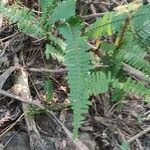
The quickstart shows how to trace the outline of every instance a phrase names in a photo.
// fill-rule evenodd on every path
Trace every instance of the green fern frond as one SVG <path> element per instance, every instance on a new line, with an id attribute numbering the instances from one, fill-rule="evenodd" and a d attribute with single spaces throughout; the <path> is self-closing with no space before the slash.
<path id="1" fill-rule="evenodd" d="M 89 54 L 85 51 L 89 49 L 85 41 L 85 38 L 80 36 L 81 28 L 82 28 L 81 24 L 82 22 L 77 18 L 71 18 L 68 22 L 60 26 L 59 29 L 61 33 L 64 37 L 66 40 L 66 44 L 67 44 L 66 48 L 66 52 L 64 62 L 66 65 L 68 69 L 68 74 L 67 79 L 68 77 L 68 83 L 71 90 L 69 95 L 71 100 L 72 107 L 73 113 L 73 118 L 74 116 L 73 122 L 74 130 L 73 128 L 74 137 L 77 137 L 78 133 L 78 129 L 81 125 L 81 124 L 84 119 L 83 114 L 87 112 L 89 103 L 88 98 L 88 94 L 86 90 L 85 83 L 85 78 L 87 77 L 90 67 L 89 62 L 90 62 L 89 58 L 90 58 Z"/>
<path id="2" fill-rule="evenodd" d="M 4 6 L 4 5 L 0 3 L 0 13 L 4 16 L 9 18 L 12 23 L 17 23 L 19 29 L 28 35 L 34 37 L 39 38 L 44 37 L 44 33 L 42 28 L 41 28 L 39 23 L 37 19 L 35 18 L 33 13 L 31 12 L 29 12 L 29 10 L 25 8 L 19 8 L 19 6 L 17 5 L 8 6 Z"/>
<path id="3" fill-rule="evenodd" d="M 40 18 L 41 23 L 44 25 L 47 23 L 47 19 L 50 17 L 53 12 L 55 7 L 57 6 L 58 2 L 60 2 L 60 0 L 40 0 L 40 5 L 42 12 L 42 14 Z"/>
<path id="4" fill-rule="evenodd" d="M 120 51 L 116 57 L 117 60 L 121 60 L 117 63 L 120 63 L 120 66 L 122 66 L 122 63 L 126 63 L 131 66 L 139 70 L 140 70 L 148 75 L 150 75 L 150 68 L 149 64 L 144 58 L 146 53 L 145 53 L 141 51 L 142 47 L 141 49 L 138 45 L 134 45 L 132 48 L 132 50 L 129 46 L 128 49 L 121 49 Z"/>
<path id="5" fill-rule="evenodd" d="M 44 83 L 44 89 L 47 94 L 47 97 L 48 101 L 51 101 L 53 96 L 53 84 L 51 80 L 46 80 Z"/>
<path id="6" fill-rule="evenodd" d="M 135 12 L 131 19 L 133 27 L 135 26 L 140 29 L 141 29 L 147 24 L 147 20 L 149 22 L 150 17 L 150 13 L 149 8 L 150 10 L 150 4 L 148 5 L 143 5 L 136 11 Z M 140 22 L 139 20 L 140 18 Z"/>
<path id="7" fill-rule="evenodd" d="M 130 52 L 132 53 L 127 52 L 125 56 L 124 54 L 124 59 L 126 63 L 139 70 L 140 70 L 148 75 L 150 75 L 150 67 L 149 63 L 145 60 L 144 61 L 144 56 L 146 56 L 141 53 L 137 54 L 139 53 L 134 53 Z"/>
<path id="8" fill-rule="evenodd" d="M 111 43 L 103 42 L 100 47 L 100 50 L 104 53 L 105 57 L 102 59 L 104 64 L 110 65 L 110 67 L 114 66 L 115 64 L 115 69 L 113 68 L 115 71 L 116 72 L 120 70 L 122 66 L 122 63 L 126 63 L 131 66 L 147 74 L 148 75 L 150 75 L 150 67 L 149 63 L 145 60 L 146 53 L 146 49 L 140 45 L 134 36 L 135 35 L 131 32 L 127 32 L 124 38 L 124 41 L 121 47 L 121 48 L 116 50 L 115 45 Z M 106 58 L 106 62 L 105 60 Z"/>
<path id="9" fill-rule="evenodd" d="M 61 62 L 63 62 L 64 58 L 65 50 L 66 46 L 65 42 L 61 40 L 62 39 L 56 37 L 50 33 L 49 32 L 48 39 L 48 45 L 47 43 L 46 48 L 45 55 L 46 53 L 46 58 L 49 59 L 50 55 L 55 59 L 56 59 Z"/>
<path id="10" fill-rule="evenodd" d="M 111 71 L 110 73 L 109 71 L 107 76 L 106 73 L 100 72 L 101 71 L 94 73 L 92 73 L 89 75 L 88 76 L 86 79 L 86 81 L 85 81 L 87 86 L 87 90 L 89 94 L 90 97 L 92 94 L 98 95 L 97 94 L 103 93 L 108 91 L 109 87 L 109 85 L 112 79 L 111 78 Z"/>
<path id="11" fill-rule="evenodd" d="M 147 5 L 140 7 L 136 13 L 136 15 L 141 16 L 140 18 L 140 22 L 138 17 L 133 17 L 133 19 L 131 19 L 132 28 L 139 43 L 142 43 L 140 44 L 144 47 L 150 48 L 150 10 L 149 12 L 150 8 L 150 5 Z"/>
<path id="12" fill-rule="evenodd" d="M 95 22 L 86 29 L 86 35 L 88 35 L 90 39 L 91 38 L 96 38 L 100 37 L 104 35 L 110 35 L 106 32 L 108 32 L 108 25 L 109 27 L 111 26 L 112 31 L 110 32 L 115 33 L 117 33 L 115 32 L 120 31 L 121 27 L 123 24 L 126 18 L 129 17 L 131 21 L 133 21 L 132 25 L 135 26 L 135 24 L 140 30 L 139 26 L 144 25 L 142 24 L 146 21 L 144 20 L 150 20 L 146 18 L 149 17 L 150 17 L 150 11 L 149 13 L 150 5 L 142 6 L 144 5 L 138 4 L 136 5 L 139 7 L 134 7 L 134 3 L 132 4 L 131 2 L 131 8 L 127 9 L 124 8 L 124 11 L 123 8 L 125 6 L 122 6 L 122 9 L 117 10 L 119 11 L 110 12 L 106 13 L 103 17 L 96 20 L 96 22 Z M 137 23 L 139 25 L 136 25 Z M 133 4 L 133 9 L 132 7 Z M 140 18 L 140 22 L 139 20 Z"/>
<path id="13" fill-rule="evenodd" d="M 63 62 L 64 60 L 64 54 L 62 50 L 63 49 L 58 49 L 57 47 L 57 49 L 54 47 L 48 44 L 46 46 L 46 52 L 45 50 L 46 58 L 49 59 L 51 54 L 52 58 L 56 59 L 60 62 Z"/>
<path id="14" fill-rule="evenodd" d="M 50 33 L 49 32 L 48 39 L 48 43 L 50 44 L 57 49 L 61 49 L 64 53 L 65 51 L 66 45 L 64 41 L 61 39 L 57 37 L 56 37 Z"/>
<path id="15" fill-rule="evenodd" d="M 119 51 L 119 52 L 116 58 L 122 60 L 122 62 L 126 63 L 137 69 L 142 71 L 149 75 L 150 75 L 150 66 L 148 62 L 144 59 L 146 54 L 146 49 L 140 45 L 134 36 L 133 34 L 134 33 L 128 32 L 125 37 L 123 45 Z"/>
<path id="16" fill-rule="evenodd" d="M 50 15 L 46 13 L 52 13 L 53 9 L 56 7 L 58 2 L 60 2 L 60 0 L 40 0 L 40 6 L 42 11 L 42 15 L 46 14 L 47 16 Z"/>
<path id="17" fill-rule="evenodd" d="M 112 33 L 111 26 L 112 19 L 113 13 L 111 12 L 107 13 L 100 19 L 97 19 L 95 23 L 93 23 L 90 27 L 86 29 L 86 35 L 90 38 L 97 38 L 104 35 L 108 34 L 112 34 L 111 31 Z"/>
<path id="18" fill-rule="evenodd" d="M 138 96 L 143 96 L 150 95 L 150 89 L 145 87 L 145 85 L 144 84 L 131 79 L 132 78 L 128 78 L 127 80 L 123 85 L 122 89 L 127 92 L 130 93 L 131 93 Z"/>
<path id="19" fill-rule="evenodd" d="M 119 79 L 114 79 L 111 75 L 111 71 L 110 73 L 109 71 L 107 76 L 106 73 L 100 72 L 95 72 L 97 73 L 93 73 L 87 78 L 86 82 L 87 88 L 89 95 L 89 96 L 93 94 L 97 95 L 98 94 L 106 92 L 109 90 L 109 85 L 112 85 L 113 89 L 114 87 L 114 91 L 117 90 L 118 92 L 118 89 L 120 93 L 124 94 L 124 92 L 128 93 L 132 93 L 133 95 L 140 96 L 146 96 L 146 97 L 148 101 L 148 94 L 150 100 L 150 89 L 145 87 L 144 83 L 141 83 L 131 79 L 132 78 L 128 78 L 125 82 L 120 82 Z M 116 97 L 117 96 L 123 96 L 118 94 L 114 96 Z"/>
<path id="20" fill-rule="evenodd" d="M 66 20 L 70 18 L 70 17 L 75 15 L 75 11 L 76 1 L 74 0 L 67 0 L 65 1 L 64 1 L 58 4 L 55 8 L 53 12 L 49 18 L 47 22 L 46 26 L 50 26 L 56 22 L 56 21 L 61 20 Z"/>
<path id="21" fill-rule="evenodd" d="M 112 101 L 110 102 L 117 102 L 123 99 L 124 99 L 126 93 L 121 89 L 117 88 L 114 88 L 111 94 L 110 100 Z"/>
<path id="22" fill-rule="evenodd" d="M 135 28 L 135 33 L 137 40 L 140 44 L 142 47 L 146 47 L 146 48 L 150 49 L 150 19 L 148 25 L 146 25 L 143 29 L 139 30 L 138 28 Z"/>
<path id="23" fill-rule="evenodd" d="M 113 12 L 110 12 L 106 13 L 103 17 L 98 19 L 86 29 L 86 36 L 87 34 L 89 38 L 97 38 L 102 36 L 105 35 L 111 36 L 113 34 L 119 31 L 120 31 L 122 25 L 127 16 L 128 15 L 124 14 L 117 15 L 117 13 Z"/>
<path id="24" fill-rule="evenodd" d="M 144 83 L 140 82 L 136 82 L 138 81 L 131 79 L 130 77 L 124 82 L 120 82 L 119 79 L 113 79 L 112 82 L 112 87 L 114 88 L 118 88 L 128 93 L 132 93 L 133 95 L 140 96 L 145 96 L 150 98 L 150 89 L 145 87 Z"/>

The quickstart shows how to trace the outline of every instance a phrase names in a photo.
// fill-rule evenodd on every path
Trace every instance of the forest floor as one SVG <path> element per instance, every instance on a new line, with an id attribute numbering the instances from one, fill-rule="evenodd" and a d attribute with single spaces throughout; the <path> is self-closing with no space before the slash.
<path id="1" fill-rule="evenodd" d="M 52 59 L 48 60 L 45 59 L 45 47 L 44 49 L 45 41 L 43 40 L 39 40 L 29 37 L 18 30 L 15 24 L 8 23 L 8 20 L 3 19 L 3 24 L 0 28 L 0 109 L 0 150 L 30 150 L 31 148 L 37 150 L 80 150 L 78 149 L 89 150 L 150 150 L 150 105 L 145 103 L 142 98 L 136 97 L 129 95 L 122 100 L 115 103 L 109 101 L 110 94 L 108 93 L 90 97 L 92 104 L 90 107 L 89 112 L 85 117 L 86 119 L 79 131 L 79 141 L 72 141 L 70 134 L 72 130 L 72 112 L 69 103 L 68 95 L 69 91 L 65 77 L 67 73 L 64 66 L 57 61 Z M 77 14 L 81 16 L 84 20 L 85 24 L 91 24 L 96 18 L 101 16 L 104 12 L 113 10 L 114 7 L 127 3 L 127 1 L 122 0 L 102 1 L 98 0 L 88 1 L 81 0 L 77 2 Z M 29 95 L 28 99 L 33 99 L 32 106 L 29 107 L 28 114 L 26 114 L 26 106 L 30 104 L 23 103 L 24 99 L 21 96 L 16 86 L 19 81 L 23 79 L 21 75 L 24 75 L 24 80 L 27 76 L 29 83 L 29 91 L 21 94 L 26 96 Z M 46 80 L 51 80 L 54 89 L 53 92 L 53 100 L 48 102 L 46 99 L 47 94 L 44 87 Z M 35 1 L 24 1 L 24 4 L 30 8 L 37 2 Z M 20 64 L 25 69 L 20 72 L 17 69 L 18 57 Z M 46 111 L 42 110 L 43 105 L 51 111 Z"/>

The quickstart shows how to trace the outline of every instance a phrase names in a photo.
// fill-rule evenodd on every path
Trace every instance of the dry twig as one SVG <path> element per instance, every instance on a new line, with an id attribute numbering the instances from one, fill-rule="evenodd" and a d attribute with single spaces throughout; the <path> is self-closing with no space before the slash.
<path id="1" fill-rule="evenodd" d="M 30 146 L 31 150 L 37 150 L 35 149 L 44 150 L 46 149 L 46 145 L 45 145 L 43 140 L 41 139 L 40 134 L 36 126 L 36 124 L 34 118 L 33 118 L 27 114 L 27 113 L 29 109 L 30 105 L 26 103 L 22 103 L 22 107 L 24 114 L 26 124 L 28 132 L 30 139 Z M 20 68 L 16 70 L 15 83 L 12 89 L 13 93 L 20 96 L 24 97 L 30 101 L 32 101 L 31 94 L 30 95 L 30 90 L 28 82 L 28 75 L 26 71 L 23 67 L 20 67 Z M 15 54 L 14 59 L 14 65 L 18 66 L 18 62 L 19 62 L 18 58 Z M 22 54 L 21 52 L 20 54 Z"/>
<path id="2" fill-rule="evenodd" d="M 24 112 L 14 123 L 10 125 L 10 127 L 5 130 L 1 135 L 0 133 L 0 138 L 3 136 L 9 131 L 22 119 L 24 115 Z"/>
<path id="3" fill-rule="evenodd" d="M 103 13 L 95 13 L 97 14 L 93 14 L 82 16 L 80 17 L 83 18 L 84 20 L 88 20 L 92 18 L 101 17 L 105 14 Z"/>
<path id="4" fill-rule="evenodd" d="M 129 143 L 131 143 L 140 137 L 149 132 L 150 132 L 150 125 L 149 127 L 140 132 L 139 133 L 132 137 L 128 140 L 127 139 L 127 143 L 131 144 Z"/>

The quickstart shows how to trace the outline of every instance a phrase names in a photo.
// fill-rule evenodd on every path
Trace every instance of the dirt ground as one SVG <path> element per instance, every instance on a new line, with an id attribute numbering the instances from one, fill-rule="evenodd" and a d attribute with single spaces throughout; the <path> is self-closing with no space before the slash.
<path id="1" fill-rule="evenodd" d="M 70 107 L 68 98 L 69 88 L 65 78 L 67 73 L 64 66 L 56 60 L 51 59 L 46 61 L 44 53 L 45 41 L 43 40 L 39 41 L 26 35 L 18 30 L 15 24 L 11 24 L 4 18 L 2 27 L 0 27 L 0 92 L 1 90 L 0 99 L 0 150 L 30 150 L 31 148 L 37 150 L 77 150 L 82 147 L 83 150 L 89 149 L 90 150 L 125 150 L 129 149 L 134 150 L 150 150 L 150 104 L 145 103 L 142 98 L 131 96 L 133 95 L 127 95 L 123 100 L 116 103 L 110 102 L 110 92 L 107 93 L 90 97 L 92 104 L 89 109 L 89 113 L 85 115 L 86 119 L 79 131 L 79 141 L 72 141 L 69 135 L 72 130 L 72 112 Z M 111 11 L 114 7 L 123 4 L 128 2 L 123 0 L 102 1 L 98 0 L 89 1 L 79 0 L 77 3 L 77 14 L 83 18 L 86 24 L 90 24 L 92 22 L 103 13 L 107 11 Z M 23 99 L 19 98 L 18 91 L 15 91 L 16 86 L 16 82 L 22 79 L 20 73 L 14 63 L 17 58 L 21 59 L 21 64 L 24 69 L 22 71 L 25 79 L 27 74 L 29 86 L 29 91 L 21 94 L 27 95 L 31 95 L 34 103 L 27 104 L 23 103 Z M 54 88 L 53 93 L 53 101 L 49 102 L 46 101 L 46 94 L 44 87 L 44 82 L 49 79 L 50 79 Z M 31 8 L 37 1 L 34 0 L 30 1 L 23 1 L 25 5 Z M 49 109 L 49 112 L 42 110 L 42 105 Z M 29 109 L 27 114 L 23 111 L 28 107 Z M 28 120 L 25 118 L 28 114 Z M 17 96 L 13 97 L 15 93 Z"/>

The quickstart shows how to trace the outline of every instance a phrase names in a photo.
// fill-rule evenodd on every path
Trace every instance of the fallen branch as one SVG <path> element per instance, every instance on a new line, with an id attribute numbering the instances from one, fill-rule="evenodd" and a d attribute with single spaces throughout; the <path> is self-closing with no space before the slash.
<path id="1" fill-rule="evenodd" d="M 129 143 L 131 143 L 140 137 L 149 132 L 150 132 L 150 125 L 149 127 L 140 132 L 139 133 L 132 137 L 128 140 L 127 139 L 127 143 L 131 144 Z"/>
<path id="2" fill-rule="evenodd" d="M 132 67 L 127 64 L 123 63 L 123 70 L 129 74 L 130 75 L 134 77 L 136 78 L 134 79 L 137 79 L 141 81 L 147 83 L 145 84 L 150 84 L 150 78 L 140 71 Z"/>
<path id="3" fill-rule="evenodd" d="M 123 70 L 136 79 L 139 79 L 137 80 L 147 83 L 145 84 L 150 84 L 150 78 L 145 75 L 145 74 L 138 70 L 132 67 L 127 64 L 123 63 Z M 43 68 L 29 68 L 26 70 L 33 72 L 40 72 L 55 73 L 62 73 L 67 71 L 67 69 L 54 69 L 54 70 Z M 102 67 L 102 68 L 105 67 L 110 67 L 105 65 L 101 65 L 97 67 L 99 67 L 99 68 Z M 98 66 L 94 66 L 96 67 Z"/>
<path id="4" fill-rule="evenodd" d="M 104 13 L 95 13 L 97 14 L 93 14 L 82 16 L 80 17 L 83 18 L 84 20 L 88 20 L 92 18 L 100 17 L 104 15 Z"/>
<path id="5" fill-rule="evenodd" d="M 36 126 L 35 119 L 30 116 L 29 116 L 27 112 L 28 112 L 30 105 L 26 103 L 22 103 L 22 109 L 24 113 L 24 116 L 28 132 L 30 141 L 30 146 L 31 150 L 37 150 L 35 149 L 44 150 L 46 149 L 46 145 L 42 139 L 41 140 L 40 134 Z M 15 73 L 15 80 L 14 85 L 12 89 L 12 92 L 17 95 L 24 97 L 30 101 L 33 101 L 30 92 L 30 90 L 28 82 L 28 74 L 24 68 L 20 66 L 21 67 L 17 69 Z M 14 58 L 14 65 L 18 66 L 18 62 L 19 62 L 17 55 L 15 55 Z"/>
<path id="6" fill-rule="evenodd" d="M 11 124 L 9 128 L 7 128 L 4 132 L 0 134 L 0 138 L 4 136 L 6 133 L 7 135 L 7 132 L 11 130 L 23 117 L 24 116 L 24 112 L 15 122 Z"/>
<path id="7" fill-rule="evenodd" d="M 0 75 L 0 89 L 2 89 L 3 85 L 7 79 L 12 73 L 12 72 L 16 70 L 17 67 L 13 66 L 14 67 L 11 67 L 3 73 Z"/>
<path id="8" fill-rule="evenodd" d="M 26 70 L 33 72 L 42 72 L 53 73 L 57 73 L 66 72 L 68 70 L 64 69 L 54 69 L 54 70 L 43 68 L 29 68 Z"/>
<path id="9" fill-rule="evenodd" d="M 42 109 L 45 109 L 44 106 L 41 105 L 36 103 L 37 102 L 31 101 L 29 101 L 26 97 L 22 97 L 14 94 L 6 91 L 2 89 L 0 89 L 0 94 L 6 96 L 20 101 L 21 102 L 22 102 L 32 105 L 36 106 Z"/>
<path id="10" fill-rule="evenodd" d="M 93 3 L 92 4 L 92 0 L 88 0 L 88 2 L 90 5 L 90 9 L 93 14 L 96 14 L 96 10 Z"/>

